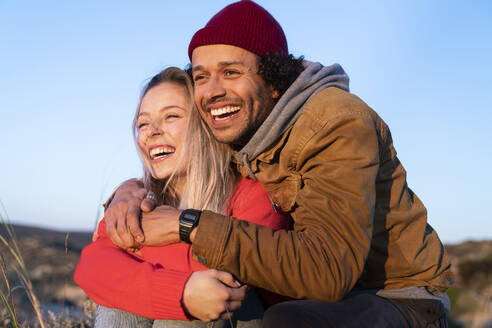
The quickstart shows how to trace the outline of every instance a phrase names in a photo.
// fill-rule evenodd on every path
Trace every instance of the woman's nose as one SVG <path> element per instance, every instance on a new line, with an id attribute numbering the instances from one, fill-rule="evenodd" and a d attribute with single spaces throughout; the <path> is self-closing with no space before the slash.
<path id="1" fill-rule="evenodd" d="M 153 121 L 150 125 L 150 136 L 154 136 L 163 134 L 163 128 L 162 130 L 160 121 Z"/>

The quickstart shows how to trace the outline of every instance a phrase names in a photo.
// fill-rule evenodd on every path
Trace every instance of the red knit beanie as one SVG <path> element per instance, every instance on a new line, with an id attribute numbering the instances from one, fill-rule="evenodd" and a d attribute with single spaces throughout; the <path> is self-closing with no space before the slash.
<path id="1" fill-rule="evenodd" d="M 206 26 L 195 33 L 189 45 L 188 54 L 191 61 L 193 50 L 199 46 L 217 44 L 223 44 L 236 46 L 252 52 L 260 56 L 264 56 L 269 52 L 275 52 L 284 55 L 288 55 L 288 48 L 286 38 L 280 24 L 263 8 L 254 2 L 249 0 L 244 0 L 230 4 L 227 6 L 210 19 Z"/>

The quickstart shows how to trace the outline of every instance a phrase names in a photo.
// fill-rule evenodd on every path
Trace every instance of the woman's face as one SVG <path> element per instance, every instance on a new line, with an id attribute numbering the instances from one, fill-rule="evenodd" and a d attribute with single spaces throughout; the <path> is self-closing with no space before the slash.
<path id="1" fill-rule="evenodd" d="M 155 179 L 165 179 L 169 177 L 177 165 L 187 128 L 190 115 L 190 102 L 186 88 L 178 84 L 171 82 L 164 82 L 150 89 L 143 98 L 140 105 L 140 110 L 137 117 L 137 125 L 138 136 L 137 140 L 139 151 L 144 163 L 149 171 Z"/>

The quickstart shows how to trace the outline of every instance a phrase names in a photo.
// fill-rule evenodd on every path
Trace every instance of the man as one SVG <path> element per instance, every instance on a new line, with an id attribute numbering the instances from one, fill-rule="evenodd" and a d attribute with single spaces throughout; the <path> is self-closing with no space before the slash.
<path id="1" fill-rule="evenodd" d="M 301 300 L 282 303 L 265 312 L 264 325 L 268 327 L 364 327 L 397 327 L 446 326 L 445 313 L 450 304 L 444 290 L 453 284 L 449 260 L 435 231 L 427 223 L 426 208 L 406 184 L 406 173 L 396 154 L 388 127 L 363 101 L 348 92 L 348 78 L 339 65 L 324 67 L 318 63 L 303 62 L 288 55 L 287 40 L 278 22 L 259 5 L 247 0 L 231 4 L 214 16 L 191 40 L 189 50 L 195 87 L 195 101 L 202 117 L 218 140 L 232 145 L 240 173 L 260 181 L 272 199 L 272 206 L 291 215 L 294 222 L 293 231 L 275 231 L 210 212 L 182 211 L 167 207 L 159 211 L 161 227 L 151 232 L 142 221 L 146 243 L 191 242 L 198 261 L 209 267 L 231 273 L 241 281 Z M 137 181 L 129 181 L 119 190 L 106 214 L 112 222 L 108 227 L 108 234 L 123 247 L 134 246 L 144 239 L 136 221 L 143 193 Z"/>

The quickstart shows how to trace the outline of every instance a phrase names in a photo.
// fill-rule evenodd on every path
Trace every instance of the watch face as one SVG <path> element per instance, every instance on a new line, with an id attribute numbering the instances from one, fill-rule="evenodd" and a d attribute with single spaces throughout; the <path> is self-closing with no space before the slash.
<path id="1" fill-rule="evenodd" d="M 184 219 L 192 221 L 195 221 L 196 217 L 195 215 L 191 213 L 185 212 L 183 216 Z"/>
<path id="2" fill-rule="evenodd" d="M 191 225 L 195 223 L 197 221 L 198 217 L 196 214 L 187 212 L 184 212 L 182 215 L 182 223 L 187 225 Z"/>
<path id="3" fill-rule="evenodd" d="M 179 221 L 179 227 L 180 239 L 186 243 L 190 243 L 189 236 L 191 232 L 191 231 L 197 224 L 201 213 L 200 211 L 190 210 L 184 210 L 180 216 Z"/>

